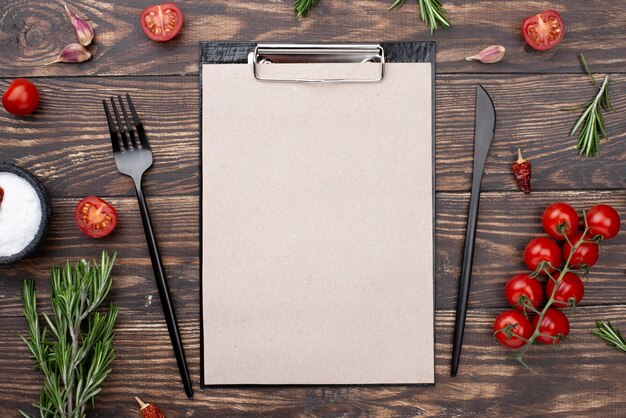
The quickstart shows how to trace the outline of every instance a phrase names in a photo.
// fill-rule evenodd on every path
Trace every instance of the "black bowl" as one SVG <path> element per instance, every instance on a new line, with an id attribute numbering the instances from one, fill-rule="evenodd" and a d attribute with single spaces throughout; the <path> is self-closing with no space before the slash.
<path id="1" fill-rule="evenodd" d="M 7 265 L 12 264 L 20 260 L 34 252 L 43 242 L 47 236 L 51 215 L 51 206 L 49 197 L 47 192 L 43 185 L 38 178 L 28 171 L 15 165 L 7 163 L 0 163 L 0 172 L 9 172 L 20 176 L 33 186 L 39 198 L 42 208 L 42 217 L 38 231 L 33 240 L 23 249 L 18 253 L 8 256 L 0 256 L 0 265 Z"/>

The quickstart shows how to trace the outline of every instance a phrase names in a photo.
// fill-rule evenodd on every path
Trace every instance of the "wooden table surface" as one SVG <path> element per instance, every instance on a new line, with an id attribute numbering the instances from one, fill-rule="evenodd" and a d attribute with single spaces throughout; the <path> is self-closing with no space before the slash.
<path id="1" fill-rule="evenodd" d="M 540 214 L 549 203 L 565 200 L 580 210 L 601 202 L 612 204 L 626 217 L 626 9 L 619 0 L 506 1 L 443 0 L 454 26 L 431 37 L 420 21 L 417 2 L 410 1 L 398 11 L 386 12 L 387 0 L 323 0 L 307 19 L 295 21 L 289 0 L 178 0 L 186 20 L 181 36 L 163 45 L 148 40 L 138 27 L 138 14 L 147 3 L 130 0 L 71 1 L 95 23 L 94 58 L 85 64 L 42 66 L 75 36 L 58 2 L 38 0 L 0 0 L 0 90 L 4 90 L 14 77 L 28 77 L 37 84 L 43 99 L 34 117 L 18 119 L 0 110 L 0 161 L 13 161 L 39 176 L 51 194 L 54 214 L 48 241 L 33 257 L 0 270 L 0 417 L 11 416 L 37 400 L 41 379 L 18 336 L 27 332 L 19 297 L 22 280 L 35 277 L 43 309 L 48 309 L 48 266 L 66 259 L 95 258 L 103 250 L 118 251 L 111 299 L 121 307 L 116 333 L 117 360 L 90 416 L 107 417 L 137 416 L 134 394 L 161 404 L 170 417 L 233 416 L 255 414 L 270 416 L 541 416 L 549 412 L 564 416 L 626 416 L 626 357 L 589 334 L 596 319 L 609 319 L 626 331 L 626 232 L 602 246 L 601 260 L 590 274 L 583 303 L 571 317 L 572 332 L 560 349 L 536 347 L 527 360 L 542 373 L 534 376 L 505 356 L 505 351 L 492 342 L 491 328 L 495 316 L 507 307 L 502 293 L 507 278 L 524 270 L 521 253 L 528 240 L 541 233 Z M 436 122 L 436 386 L 265 387 L 200 389 L 198 251 L 199 131 L 197 42 L 204 40 L 323 41 L 334 42 L 392 41 L 413 39 L 437 41 Z M 191 401 L 184 396 L 162 313 L 131 181 L 116 172 L 100 98 L 129 91 L 138 106 L 153 146 L 155 162 L 144 183 L 181 328 L 196 394 Z M 458 378 L 449 378 L 452 332 L 471 178 L 475 84 L 479 82 L 491 93 L 497 110 L 497 129 L 485 169 L 471 297 L 461 369 Z M 603 142 L 600 157 L 580 159 L 568 134 L 578 114 L 558 109 L 583 103 L 595 93 L 576 58 L 581 51 L 598 75 L 611 74 L 611 93 L 617 112 L 605 116 L 610 140 Z M 80 234 L 73 222 L 73 210 L 79 198 L 95 194 L 112 201 L 121 217 L 113 236 L 94 241 Z M 566 25 L 565 40 L 550 52 L 531 51 L 520 37 L 520 22 L 526 16 L 550 7 L 560 10 Z M 533 193 L 527 197 L 518 191 L 510 170 L 518 146 L 533 163 Z M 489 66 L 463 60 L 491 43 L 507 47 L 505 61 Z"/>

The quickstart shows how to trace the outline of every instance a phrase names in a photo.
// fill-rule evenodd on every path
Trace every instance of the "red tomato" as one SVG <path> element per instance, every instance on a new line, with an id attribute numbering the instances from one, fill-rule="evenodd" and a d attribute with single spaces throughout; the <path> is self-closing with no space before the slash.
<path id="1" fill-rule="evenodd" d="M 499 343 L 506 347 L 513 348 L 519 348 L 526 344 L 525 340 L 518 338 L 521 337 L 527 340 L 531 337 L 533 330 L 530 321 L 521 313 L 514 310 L 510 310 L 502 313 L 495 320 L 493 329 L 495 337 Z"/>
<path id="2" fill-rule="evenodd" d="M 546 344 L 558 344 L 568 336 L 570 328 L 568 319 L 565 314 L 558 310 L 557 309 L 549 308 L 546 312 L 541 323 L 539 331 L 541 335 L 536 338 L 536 341 Z M 537 315 L 533 318 L 532 325 L 533 330 L 535 329 L 539 321 L 539 315 Z"/>
<path id="3" fill-rule="evenodd" d="M 553 238 L 559 240 L 565 239 L 564 235 L 567 235 L 569 239 L 578 231 L 579 225 L 579 217 L 575 210 L 568 204 L 559 202 L 551 205 L 543 212 L 542 222 L 545 232 Z M 562 227 L 561 232 L 558 231 Z"/>
<path id="4" fill-rule="evenodd" d="M 581 244 L 576 250 L 572 256 L 570 263 L 571 266 L 577 267 L 585 265 L 588 267 L 592 267 L 597 261 L 599 257 L 599 248 L 596 242 L 588 241 Z M 572 247 L 566 242 L 563 247 L 563 256 L 566 261 L 570 255 Z M 571 241 L 572 245 L 576 245 L 582 238 L 582 233 L 577 233 Z"/>
<path id="5" fill-rule="evenodd" d="M 508 303 L 519 311 L 523 311 L 530 308 L 528 307 L 531 305 L 536 308 L 541 304 L 543 297 L 543 290 L 541 285 L 537 279 L 531 277 L 527 274 L 518 274 L 510 279 L 507 284 L 505 289 L 505 293 Z"/>
<path id="6" fill-rule="evenodd" d="M 546 50 L 552 48 L 560 42 L 564 35 L 564 26 L 560 14 L 554 10 L 547 10 L 536 15 L 528 17 L 522 22 L 522 33 L 524 38 L 529 45 L 536 50 Z"/>
<path id="7" fill-rule="evenodd" d="M 620 229 L 620 219 L 618 213 L 613 207 L 603 204 L 592 207 L 586 214 L 587 224 L 589 227 L 588 235 L 592 237 L 600 234 L 604 239 L 610 239 L 616 236 Z"/>
<path id="8" fill-rule="evenodd" d="M 114 230 L 117 224 L 118 216 L 116 210 L 109 203 L 98 197 L 92 195 L 81 200 L 76 207 L 74 215 L 76 223 L 81 232 L 92 238 L 99 238 L 109 234 Z"/>
<path id="9" fill-rule="evenodd" d="M 526 247 L 524 253 L 524 260 L 527 266 L 531 271 L 535 271 L 538 267 L 542 260 L 551 263 L 554 268 L 550 268 L 550 272 L 552 272 L 561 265 L 561 252 L 558 245 L 555 242 L 548 238 L 540 237 L 530 241 Z M 545 270 L 541 270 L 540 274 L 545 274 Z"/>
<path id="10" fill-rule="evenodd" d="M 576 275 L 568 271 L 562 278 L 554 297 L 555 298 L 554 307 L 574 307 L 581 301 L 584 295 L 584 286 L 582 280 Z M 546 297 L 550 297 L 555 289 L 555 281 L 549 278 L 546 283 Z"/>
<path id="11" fill-rule="evenodd" d="M 18 78 L 11 83 L 2 97 L 2 105 L 8 112 L 18 116 L 24 116 L 32 114 L 38 106 L 39 100 L 39 94 L 35 85 L 27 79 Z"/>
<path id="12" fill-rule="evenodd" d="M 140 22 L 143 32 L 151 39 L 158 42 L 162 42 L 167 41 L 175 37 L 179 32 L 183 23 L 183 14 L 176 4 L 169 2 L 158 5 L 147 6 L 142 12 L 140 18 Z"/>

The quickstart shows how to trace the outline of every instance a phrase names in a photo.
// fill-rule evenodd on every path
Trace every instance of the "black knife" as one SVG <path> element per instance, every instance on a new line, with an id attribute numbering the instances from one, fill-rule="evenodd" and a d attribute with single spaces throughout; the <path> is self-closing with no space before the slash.
<path id="1" fill-rule="evenodd" d="M 451 373 L 453 377 L 457 375 L 463 339 L 470 287 L 473 259 L 476 228 L 480 194 L 480 189 L 485 163 L 495 130 L 496 117 L 494 105 L 490 97 L 484 88 L 478 83 L 476 95 L 474 160 L 472 184 L 463 259 L 458 296 L 453 345 L 453 352 Z"/>

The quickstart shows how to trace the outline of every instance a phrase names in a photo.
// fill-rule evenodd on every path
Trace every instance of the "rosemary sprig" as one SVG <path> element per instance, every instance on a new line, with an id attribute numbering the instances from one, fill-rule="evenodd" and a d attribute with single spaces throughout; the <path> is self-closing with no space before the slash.
<path id="1" fill-rule="evenodd" d="M 445 29 L 451 25 L 444 8 L 439 0 L 418 0 L 420 9 L 420 15 L 425 25 L 429 27 L 432 35 L 439 26 Z M 294 10 L 297 18 L 303 18 L 314 8 L 318 5 L 319 0 L 294 0 Z M 394 0 L 392 4 L 389 6 L 388 10 L 392 10 L 400 7 L 404 4 L 406 0 Z"/>
<path id="2" fill-rule="evenodd" d="M 294 9 L 297 18 L 304 18 L 313 8 L 317 6 L 319 0 L 295 0 L 294 5 Z"/>
<path id="3" fill-rule="evenodd" d="M 111 258 L 103 251 L 101 261 L 92 264 L 83 260 L 72 266 L 69 261 L 62 267 L 53 266 L 51 270 L 51 305 L 52 315 L 42 314 L 45 326 L 41 327 L 37 309 L 36 295 L 33 280 L 24 281 L 22 299 L 28 324 L 28 337 L 20 336 L 28 347 L 35 362 L 35 368 L 41 370 L 44 376 L 39 402 L 32 405 L 39 409 L 41 418 L 85 418 L 85 408 L 89 402 L 95 407 L 95 397 L 100 391 L 105 379 L 111 371 L 110 366 L 116 354 L 112 346 L 114 334 L 113 329 L 119 309 L 111 304 L 106 312 L 102 313 L 94 311 L 105 299 L 112 285 L 111 272 L 115 259 L 115 255 Z M 23 417 L 29 417 L 25 412 L 19 411 Z"/>
<path id="4" fill-rule="evenodd" d="M 445 29 L 451 25 L 448 19 L 444 8 L 439 0 L 419 0 L 420 14 L 422 21 L 430 28 L 431 36 L 439 25 L 444 29 Z M 404 4 L 406 0 L 396 0 L 389 6 L 388 10 L 392 10 L 400 7 Z"/>
<path id="5" fill-rule="evenodd" d="M 613 327 L 608 321 L 596 321 L 597 330 L 592 331 L 592 334 L 606 341 L 608 345 L 612 347 L 621 352 L 626 353 L 626 339 L 617 328 Z"/>
<path id="6" fill-rule="evenodd" d="M 592 157 L 598 154 L 600 149 L 600 138 L 607 139 L 604 123 L 603 110 L 614 110 L 609 99 L 609 75 L 606 76 L 600 87 L 590 70 L 582 53 L 578 56 L 585 71 L 589 76 L 594 85 L 599 90 L 593 99 L 581 106 L 583 110 L 579 118 L 570 132 L 571 137 L 579 130 L 577 147 L 580 155 L 584 155 L 588 157 Z"/>

